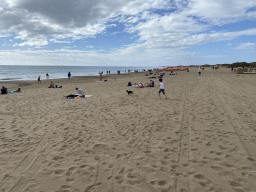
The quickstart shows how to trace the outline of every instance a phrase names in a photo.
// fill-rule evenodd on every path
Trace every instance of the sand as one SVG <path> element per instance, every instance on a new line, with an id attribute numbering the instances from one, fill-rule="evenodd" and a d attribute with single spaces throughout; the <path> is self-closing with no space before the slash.
<path id="1" fill-rule="evenodd" d="M 63 89 L 48 89 L 50 80 L 43 81 L 38 85 L 36 81 L 24 82 L 21 86 L 19 82 L 6 83 L 0 82 L 1 86 L 19 86 L 25 92 L 0 96 L 0 192 L 16 192 L 20 191 L 33 192 L 81 192 L 170 192 L 232 191 L 239 192 L 256 191 L 256 84 L 256 75 L 236 74 L 225 68 L 214 70 L 206 67 L 199 78 L 196 68 L 191 68 L 189 73 L 184 71 L 172 76 L 167 73 L 163 80 L 166 94 L 168 99 L 158 98 L 159 82 L 156 78 L 154 88 L 145 88 L 127 87 L 128 82 L 149 82 L 144 73 L 125 75 L 109 75 L 102 77 L 109 82 L 98 82 L 100 77 L 75 77 L 70 80 L 66 79 L 54 80 L 55 84 L 62 85 Z M 86 95 L 94 95 L 87 98 L 67 99 L 62 96 L 77 92 L 74 87 L 82 88 Z M 134 95 L 128 96 L 126 90 L 132 90 Z"/>

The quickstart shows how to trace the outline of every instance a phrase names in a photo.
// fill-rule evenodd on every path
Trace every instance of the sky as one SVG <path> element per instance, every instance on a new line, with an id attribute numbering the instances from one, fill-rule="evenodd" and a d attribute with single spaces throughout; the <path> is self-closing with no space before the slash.
<path id="1" fill-rule="evenodd" d="M 242 62 L 256 62 L 256 0 L 250 0 L 0 0 L 0 65 L 63 65 L 70 66 L 146 66 L 151 67 L 166 66 L 216 64 Z"/>

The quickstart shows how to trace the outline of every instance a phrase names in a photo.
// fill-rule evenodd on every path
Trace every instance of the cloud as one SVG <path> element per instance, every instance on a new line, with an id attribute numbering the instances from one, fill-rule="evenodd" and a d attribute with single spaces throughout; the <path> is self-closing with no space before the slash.
<path id="1" fill-rule="evenodd" d="M 98 34 L 105 34 L 108 28 L 118 28 L 118 22 L 124 25 L 124 31 L 130 33 L 132 37 L 138 37 L 138 41 L 124 47 L 115 49 L 107 54 L 100 51 L 96 52 L 86 52 L 86 56 L 99 63 L 104 60 L 94 58 L 102 58 L 110 61 L 121 62 L 124 60 L 131 62 L 136 62 L 133 60 L 144 63 L 148 62 L 157 63 L 159 61 L 164 63 L 171 59 L 176 62 L 187 62 L 198 55 L 184 50 L 187 48 L 208 43 L 234 39 L 242 35 L 256 35 L 256 29 L 252 28 L 247 30 L 235 31 L 214 31 L 210 28 L 214 25 L 224 25 L 228 23 L 236 22 L 256 18 L 256 10 L 249 9 L 256 6 L 256 0 L 248 0 L 244 1 L 238 0 L 171 0 L 104 0 L 30 0 L 0 0 L 0 33 L 5 34 L 14 33 L 13 38 L 15 43 L 13 46 L 17 48 L 21 47 L 30 46 L 38 48 L 55 43 L 71 43 L 74 41 L 94 37 Z M 76 54 L 80 54 L 79 49 L 74 52 L 67 52 L 62 49 L 62 54 L 68 54 L 76 58 Z M 44 52 L 45 58 L 52 54 L 58 54 L 55 52 Z M 15 42 L 16 39 L 22 40 L 20 43 Z M 74 44 L 65 49 L 74 48 Z M 242 45 L 236 48 L 241 50 Z M 116 31 L 116 33 L 122 33 L 123 31 Z M 93 48 L 93 46 L 87 46 L 87 48 Z M 41 50 L 34 54 L 38 54 Z"/>
<path id="2" fill-rule="evenodd" d="M 187 7 L 184 8 L 187 10 L 188 15 L 193 15 L 197 17 L 199 17 L 206 20 L 211 23 L 216 24 L 223 24 L 229 22 L 235 22 L 244 20 L 249 18 L 253 18 L 253 12 L 251 12 L 247 13 L 247 10 L 252 7 L 256 5 L 256 1 L 254 0 L 248 0 L 244 1 L 236 0 L 229 1 L 231 0 L 203 0 L 205 1 L 199 0 L 190 0 Z"/>
<path id="3" fill-rule="evenodd" d="M 8 34 L 0 34 L 0 38 L 10 37 L 12 35 Z"/>
<path id="4" fill-rule="evenodd" d="M 38 36 L 42 36 L 46 39 L 50 36 L 61 38 L 71 37 L 75 39 L 91 37 L 102 32 L 106 29 L 106 21 L 118 15 L 135 15 L 145 10 L 155 8 L 164 8 L 168 7 L 168 3 L 164 0 L 150 0 L 146 1 L 134 0 L 118 0 L 114 1 L 108 0 L 104 1 L 98 0 L 72 0 L 74 1 L 66 0 L 38 0 L 34 1 L 20 0 L 1 0 L 0 4 L 1 10 L 0 20 L 1 24 L 0 29 L 2 31 L 11 31 L 16 33 L 20 39 L 28 41 L 19 45 L 33 45 L 29 39 L 33 39 L 34 42 Z M 33 43 L 40 45 L 42 43 L 41 38 L 38 43 Z M 130 21 L 135 22 L 136 18 Z M 115 26 L 115 24 L 108 26 L 109 27 Z"/>
<path id="5" fill-rule="evenodd" d="M 239 49 L 242 50 L 240 49 L 245 50 L 255 50 L 256 52 L 256 43 L 244 43 L 237 45 L 236 49 Z"/>
<path id="6" fill-rule="evenodd" d="M 70 41 L 59 41 L 55 39 L 50 39 L 49 41 L 53 43 L 70 43 Z"/>

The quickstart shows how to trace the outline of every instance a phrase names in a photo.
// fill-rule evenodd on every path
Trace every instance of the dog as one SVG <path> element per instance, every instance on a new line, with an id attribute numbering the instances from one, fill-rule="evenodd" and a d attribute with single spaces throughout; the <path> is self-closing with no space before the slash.
<path id="1" fill-rule="evenodd" d="M 126 91 L 128 94 L 129 95 L 133 94 L 133 95 L 135 94 L 131 91 L 126 90 Z"/>

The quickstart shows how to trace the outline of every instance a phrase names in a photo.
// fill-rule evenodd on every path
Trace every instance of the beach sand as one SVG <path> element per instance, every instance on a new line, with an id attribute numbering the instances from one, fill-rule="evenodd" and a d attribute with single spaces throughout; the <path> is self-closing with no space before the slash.
<path id="1" fill-rule="evenodd" d="M 2 81 L 0 85 L 15 89 L 19 86 L 25 92 L 6 95 L 0 95 L 0 192 L 16 192 L 20 191 L 33 192 L 119 192 L 172 192 L 231 191 L 240 192 L 255 191 L 256 185 L 256 75 L 237 75 L 224 68 L 216 70 L 205 68 L 199 78 L 196 68 L 190 68 L 190 72 L 183 71 L 173 76 L 167 74 L 163 79 L 167 100 L 162 96 L 158 99 L 159 81 L 155 79 L 155 88 L 145 88 L 127 87 L 128 82 L 149 82 L 144 73 L 125 75 L 107 75 L 102 78 L 109 82 L 98 82 L 100 77 L 72 77 L 70 81 L 66 79 L 52 80 L 55 84 L 64 86 L 60 89 L 48 89 L 51 80 L 42 81 L 41 85 L 34 81 L 8 83 Z M 94 96 L 87 98 L 66 99 L 62 96 L 76 92 L 75 87 L 82 88 L 85 94 Z M 134 95 L 128 96 L 126 90 L 132 90 Z"/>

